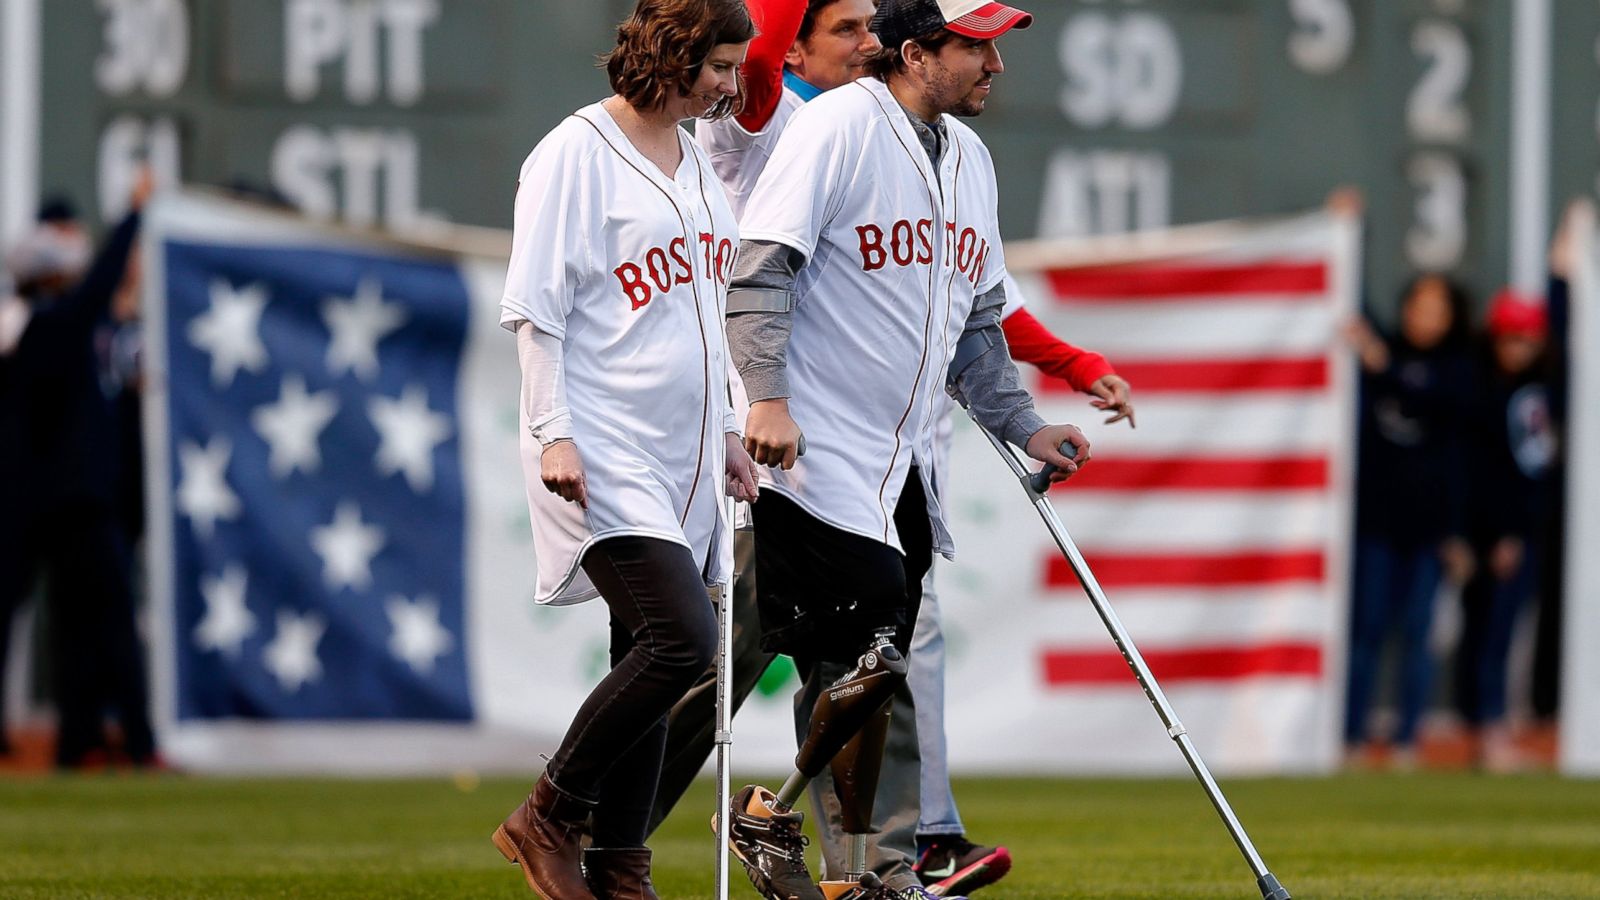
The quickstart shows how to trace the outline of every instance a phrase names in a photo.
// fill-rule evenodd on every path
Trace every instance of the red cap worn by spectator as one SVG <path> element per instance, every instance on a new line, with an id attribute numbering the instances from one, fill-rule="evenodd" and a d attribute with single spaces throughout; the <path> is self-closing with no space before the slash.
<path id="1" fill-rule="evenodd" d="M 1497 293 L 1491 302 L 1487 318 L 1487 327 L 1491 336 L 1498 337 L 1513 335 L 1543 338 L 1548 330 L 1547 311 L 1541 298 L 1508 288 Z"/>

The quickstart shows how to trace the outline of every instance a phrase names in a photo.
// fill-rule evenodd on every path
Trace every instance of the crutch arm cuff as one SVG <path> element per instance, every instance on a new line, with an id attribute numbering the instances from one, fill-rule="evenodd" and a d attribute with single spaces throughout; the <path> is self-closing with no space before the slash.
<path id="1" fill-rule="evenodd" d="M 794 308 L 794 296 L 792 291 L 772 288 L 741 288 L 728 291 L 726 312 L 729 316 L 747 313 L 791 313 Z"/>
<path id="2" fill-rule="evenodd" d="M 962 374 L 995 346 L 996 341 L 993 335 L 986 329 L 966 332 L 958 342 L 955 354 L 947 372 L 947 388 L 952 395 L 960 399 L 959 380 Z"/>

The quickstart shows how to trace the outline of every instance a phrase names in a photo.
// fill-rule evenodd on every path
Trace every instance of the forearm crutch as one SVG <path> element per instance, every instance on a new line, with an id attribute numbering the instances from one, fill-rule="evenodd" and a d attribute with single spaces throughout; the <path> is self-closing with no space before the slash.
<path id="1" fill-rule="evenodd" d="M 731 798 L 732 705 L 731 701 L 733 629 L 731 603 L 732 581 L 716 589 L 718 640 L 716 663 L 716 721 L 714 735 L 717 759 L 716 787 L 718 800 L 716 808 L 724 813 L 717 816 L 717 857 L 715 869 L 715 897 L 719 900 L 729 900 L 730 816 L 726 814 Z M 731 528 L 735 520 L 736 502 L 730 498 L 727 502 L 727 524 Z"/>
<path id="2" fill-rule="evenodd" d="M 1267 868 L 1193 744 L 1189 736 L 1106 597 L 1047 496 L 1050 475 L 1056 470 L 1050 464 L 1038 473 L 1031 472 L 1023 455 L 980 425 L 979 429 L 1004 459 L 1023 488 L 1068 562 L 1119 650 L 1216 810 L 1255 876 L 1264 900 L 1289 900 L 1290 894 Z M 1070 457 L 1076 452 L 1069 446 L 1063 446 L 1062 453 Z"/>

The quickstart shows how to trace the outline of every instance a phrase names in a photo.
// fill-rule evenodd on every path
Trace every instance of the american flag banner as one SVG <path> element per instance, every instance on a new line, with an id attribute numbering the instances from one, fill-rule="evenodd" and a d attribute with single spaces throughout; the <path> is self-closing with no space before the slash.
<path id="1" fill-rule="evenodd" d="M 146 416 L 154 700 L 164 751 L 194 772 L 537 772 L 607 665 L 606 609 L 599 602 L 545 609 L 531 603 L 536 568 L 519 459 L 515 344 L 498 323 L 509 235 L 455 229 L 418 244 L 340 230 L 201 194 L 159 197 L 147 214 L 144 270 L 148 381 Z M 1353 309 L 1354 225 L 1319 216 L 1094 244 L 1007 248 L 1037 316 L 1075 343 L 1105 352 L 1134 385 L 1140 428 L 1096 427 L 1094 411 L 1055 384 L 1036 385 L 1046 417 L 1085 424 L 1097 458 L 1053 499 L 1210 765 L 1221 771 L 1316 771 L 1335 761 L 1342 673 L 1353 390 L 1334 330 Z M 959 558 L 936 569 L 949 653 L 947 730 L 956 771 L 1175 772 L 1182 763 L 1006 468 L 969 423 L 961 426 L 947 483 Z M 792 683 L 774 669 L 734 721 L 738 770 L 783 773 L 793 763 Z"/>
<path id="2" fill-rule="evenodd" d="M 145 305 L 151 387 L 146 402 L 156 705 L 165 747 L 179 765 L 200 770 L 289 769 L 371 771 L 483 766 L 536 770 L 605 658 L 603 611 L 595 607 L 556 615 L 530 604 L 534 563 L 516 453 L 516 363 L 509 339 L 497 326 L 505 237 L 491 234 L 477 253 L 406 244 L 312 226 L 296 218 L 201 195 L 161 197 L 147 216 Z"/>
<path id="3" fill-rule="evenodd" d="M 1037 379 L 1035 393 L 1046 419 L 1079 423 L 1091 441 L 1095 459 L 1051 497 L 1054 505 L 1208 763 L 1222 772 L 1317 771 L 1337 763 L 1343 694 L 1354 437 L 1354 373 L 1337 331 L 1356 310 L 1357 224 L 1322 213 L 1282 220 L 1207 226 L 1117 239 L 1008 245 L 1007 259 L 1037 317 L 1065 340 L 1104 354 L 1133 387 L 1139 427 L 1109 426 L 1062 382 Z M 982 437 L 970 425 L 959 430 L 949 488 L 957 520 L 958 560 L 938 570 L 946 630 L 951 640 L 949 736 L 953 763 L 981 768 L 1135 773 L 1177 771 L 1184 765 L 1066 563 Z"/>

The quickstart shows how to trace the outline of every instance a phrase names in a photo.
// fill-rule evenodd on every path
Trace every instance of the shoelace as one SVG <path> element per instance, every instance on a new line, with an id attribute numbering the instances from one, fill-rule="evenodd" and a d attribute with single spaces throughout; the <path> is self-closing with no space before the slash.
<path id="1" fill-rule="evenodd" d="M 785 858 L 792 862 L 799 862 L 803 864 L 805 851 L 809 844 L 809 838 L 800 831 L 798 826 L 788 822 L 775 822 L 771 833 L 778 843 L 785 848 Z"/>
<path id="2" fill-rule="evenodd" d="M 792 862 L 805 863 L 805 848 L 811 846 L 811 839 L 800 833 L 800 827 L 793 825 L 785 825 L 782 829 L 782 843 L 787 851 L 786 857 Z"/>

